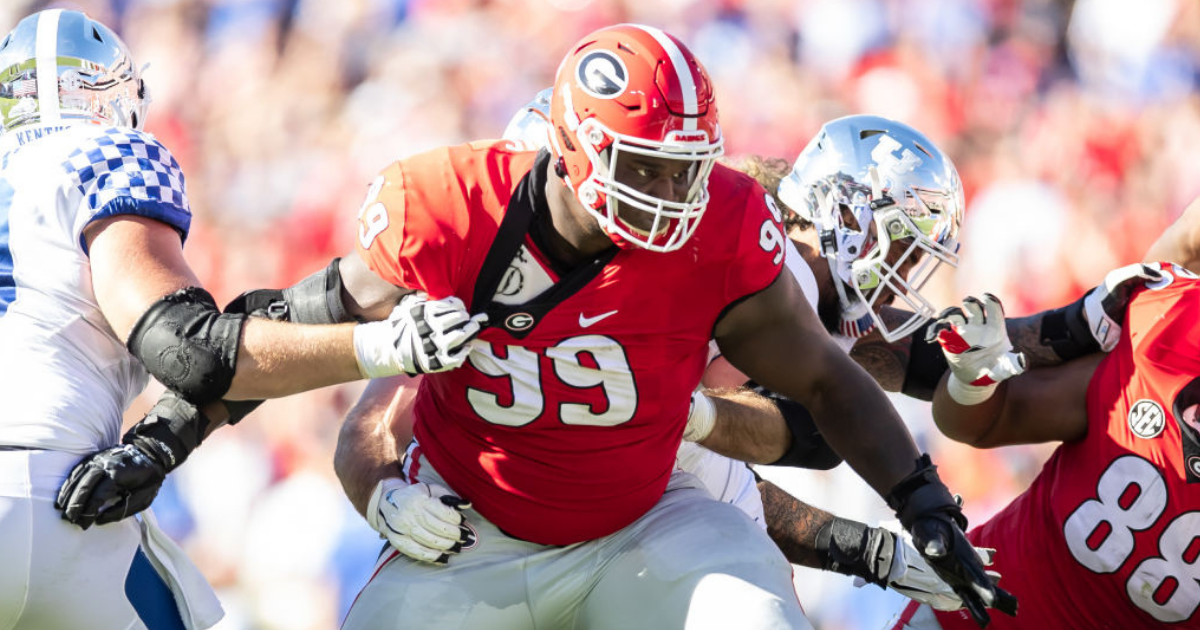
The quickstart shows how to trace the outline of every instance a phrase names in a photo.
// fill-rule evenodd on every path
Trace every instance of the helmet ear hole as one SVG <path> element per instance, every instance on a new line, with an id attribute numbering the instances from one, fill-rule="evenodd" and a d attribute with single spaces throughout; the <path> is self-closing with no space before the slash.
<path id="1" fill-rule="evenodd" d="M 575 151 L 576 149 L 573 143 L 571 142 L 570 137 L 562 126 L 558 126 L 557 130 L 564 147 L 568 151 Z"/>
<path id="2" fill-rule="evenodd" d="M 863 231 L 862 227 L 860 226 L 857 218 L 854 213 L 848 205 L 844 203 L 839 203 L 838 205 L 839 211 L 843 225 L 848 228 L 859 232 Z"/>

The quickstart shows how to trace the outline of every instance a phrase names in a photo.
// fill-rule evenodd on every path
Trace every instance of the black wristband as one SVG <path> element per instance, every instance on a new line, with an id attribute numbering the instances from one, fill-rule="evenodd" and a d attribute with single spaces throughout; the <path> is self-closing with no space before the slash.
<path id="1" fill-rule="evenodd" d="M 1039 334 L 1040 342 L 1044 345 L 1050 347 L 1061 360 L 1066 361 L 1101 351 L 1100 344 L 1091 333 L 1084 316 L 1084 304 L 1087 294 L 1069 305 L 1047 312 L 1043 316 Z"/>
<path id="2" fill-rule="evenodd" d="M 895 535 L 885 529 L 869 527 L 855 521 L 836 517 L 819 530 L 814 548 L 821 561 L 823 569 L 861 578 L 870 583 L 885 587 L 891 568 L 895 551 Z"/>
<path id="3" fill-rule="evenodd" d="M 928 454 L 923 454 L 916 462 L 916 470 L 896 484 L 886 496 L 885 501 L 896 513 L 903 526 L 908 530 L 918 518 L 934 514 L 939 514 L 955 521 L 962 530 L 966 531 L 968 524 L 958 503 L 940 478 Z"/>
<path id="4" fill-rule="evenodd" d="M 178 467 L 202 441 L 209 425 L 209 420 L 197 407 L 169 389 L 147 413 L 146 417 L 133 426 L 123 437 L 122 442 L 139 447 L 167 472 Z"/>
<path id="5" fill-rule="evenodd" d="M 263 400 L 252 400 L 236 401 L 224 400 L 222 401 L 229 415 L 227 422 L 228 425 L 235 425 L 264 402 Z"/>
<path id="6" fill-rule="evenodd" d="M 936 340 L 926 341 L 926 330 L 935 322 L 931 320 L 910 336 L 911 342 L 905 376 L 901 389 L 901 393 L 920 400 L 931 401 L 943 375 L 950 369 L 941 345 Z"/>

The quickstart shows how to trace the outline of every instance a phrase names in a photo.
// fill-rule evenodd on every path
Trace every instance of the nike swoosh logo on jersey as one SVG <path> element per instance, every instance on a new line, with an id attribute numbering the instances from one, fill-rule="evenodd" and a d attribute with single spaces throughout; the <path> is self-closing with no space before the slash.
<path id="1" fill-rule="evenodd" d="M 600 321 L 617 313 L 618 309 L 592 317 L 585 317 L 581 312 L 579 316 L 579 327 L 586 328 L 592 326 Z"/>

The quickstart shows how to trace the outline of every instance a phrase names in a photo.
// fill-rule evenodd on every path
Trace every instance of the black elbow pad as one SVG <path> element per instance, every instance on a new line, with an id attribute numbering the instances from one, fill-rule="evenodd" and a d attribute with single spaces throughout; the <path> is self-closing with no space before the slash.
<path id="1" fill-rule="evenodd" d="M 826 441 L 818 430 L 812 416 L 802 404 L 766 389 L 755 384 L 751 389 L 772 400 L 780 410 L 792 435 L 791 445 L 786 453 L 778 460 L 769 465 L 785 466 L 818 470 L 830 470 L 841 464 L 843 460 Z"/>
<path id="2" fill-rule="evenodd" d="M 148 371 L 167 388 L 174 390 L 194 405 L 203 405 L 220 399 L 229 389 L 235 372 L 238 348 L 245 314 L 221 314 L 210 293 L 198 287 L 188 287 L 166 296 L 153 304 L 138 320 L 130 334 L 127 344 L 129 351 L 143 363 Z"/>

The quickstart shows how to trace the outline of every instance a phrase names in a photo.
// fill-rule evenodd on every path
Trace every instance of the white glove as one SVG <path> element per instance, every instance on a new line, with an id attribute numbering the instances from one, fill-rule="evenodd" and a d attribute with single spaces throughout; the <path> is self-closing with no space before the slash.
<path id="1" fill-rule="evenodd" d="M 406 373 L 410 375 L 447 371 L 458 368 L 465 362 L 470 350 L 469 342 L 477 336 L 488 319 L 486 314 L 471 316 L 460 299 L 454 296 L 432 301 L 424 292 L 415 292 L 405 296 L 384 321 L 361 324 L 354 328 L 354 345 L 361 373 L 367 378 L 377 378 Z"/>
<path id="2" fill-rule="evenodd" d="M 932 343 L 935 339 L 942 347 L 951 371 L 948 383 L 948 392 L 954 400 L 963 405 L 974 405 L 987 400 L 993 393 L 998 383 L 1026 371 L 1024 354 L 1014 352 L 1006 330 L 1002 304 L 995 296 L 985 293 L 982 300 L 972 297 L 964 299 L 963 306 L 944 309 L 935 323 L 928 328 L 925 341 Z"/>
<path id="3" fill-rule="evenodd" d="M 889 574 L 887 579 L 888 587 L 916 601 L 941 611 L 952 611 L 962 609 L 964 605 L 960 597 L 937 574 L 909 541 L 909 534 L 892 527 L 888 527 L 895 537 L 895 550 Z M 993 565 L 994 549 L 974 547 L 981 562 L 985 567 Z M 986 571 L 994 582 L 998 582 L 1001 576 L 993 571 Z M 868 583 L 860 577 L 854 580 L 855 586 L 861 587 Z"/>
<path id="4" fill-rule="evenodd" d="M 689 408 L 688 419 L 683 436 L 683 441 L 694 442 L 700 442 L 707 438 L 711 432 L 715 423 L 716 412 L 714 402 L 698 390 L 693 391 Z"/>
<path id="5" fill-rule="evenodd" d="M 1093 337 L 1104 352 L 1110 352 L 1116 345 L 1120 336 L 1127 306 L 1135 289 L 1148 283 L 1162 280 L 1163 274 L 1151 264 L 1137 263 L 1109 271 L 1099 285 L 1088 292 L 1083 300 L 1083 316 Z"/>
<path id="6" fill-rule="evenodd" d="M 459 553 L 464 546 L 469 546 L 475 542 L 474 534 L 464 523 L 462 511 L 471 507 L 469 503 L 454 495 L 445 487 L 418 482 L 411 485 L 399 478 L 386 478 L 376 485 L 367 508 L 367 521 L 371 527 L 382 534 L 394 548 L 409 558 L 427 563 L 446 564 L 451 554 Z"/>

